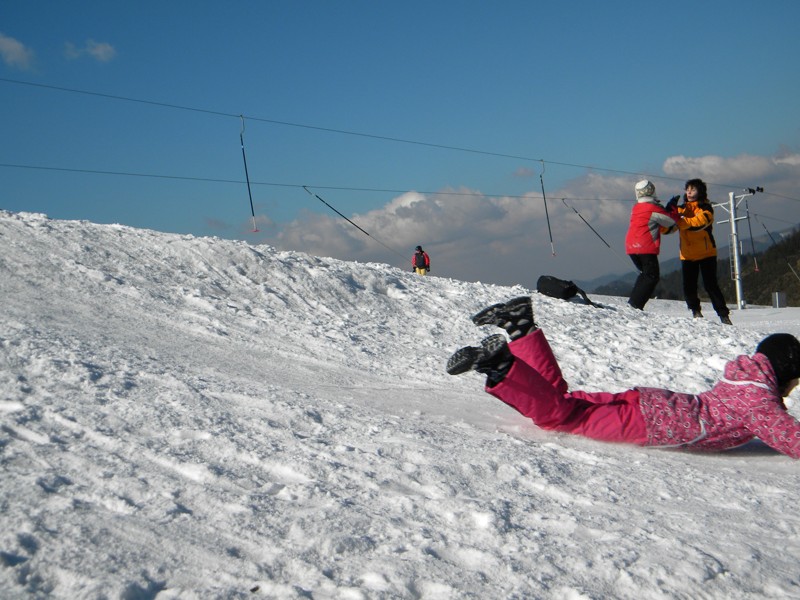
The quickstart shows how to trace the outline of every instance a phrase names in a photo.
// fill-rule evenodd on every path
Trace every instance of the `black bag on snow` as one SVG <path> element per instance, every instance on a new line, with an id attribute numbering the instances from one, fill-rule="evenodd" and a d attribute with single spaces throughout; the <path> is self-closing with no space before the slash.
<path id="1" fill-rule="evenodd" d="M 579 294 L 587 304 L 597 307 L 599 306 L 590 300 L 584 291 L 577 286 L 574 282 L 557 278 L 549 275 L 541 275 L 537 282 L 537 291 L 545 295 L 562 300 L 568 300 Z"/>

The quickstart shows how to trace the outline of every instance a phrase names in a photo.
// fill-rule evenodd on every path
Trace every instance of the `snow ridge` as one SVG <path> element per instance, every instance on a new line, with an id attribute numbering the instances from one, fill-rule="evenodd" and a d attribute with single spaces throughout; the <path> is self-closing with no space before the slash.
<path id="1" fill-rule="evenodd" d="M 799 521 L 793 508 L 798 465 L 757 443 L 719 456 L 641 449 L 546 433 L 484 393 L 478 374 L 449 377 L 443 367 L 452 350 L 495 332 L 473 326 L 468 316 L 488 304 L 532 292 L 523 286 L 507 287 L 419 276 L 378 263 L 353 263 L 242 243 L 0 211 L 0 365 L 0 585 L 4 598 L 495 598 L 712 598 L 785 597 L 796 594 Z M 749 350 L 772 330 L 800 334 L 796 309 L 735 311 L 733 327 L 689 319 L 680 303 L 653 300 L 646 313 L 628 310 L 618 298 L 598 298 L 606 310 L 533 295 L 537 321 L 546 330 L 573 388 L 616 390 L 642 383 L 698 392 L 714 382 L 726 360 Z"/>

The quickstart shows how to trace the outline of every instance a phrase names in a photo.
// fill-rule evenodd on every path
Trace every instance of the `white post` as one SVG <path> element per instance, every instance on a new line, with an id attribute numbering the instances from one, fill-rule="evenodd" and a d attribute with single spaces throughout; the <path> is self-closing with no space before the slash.
<path id="1" fill-rule="evenodd" d="M 744 298 L 741 269 L 740 256 L 740 246 L 738 236 L 737 221 L 749 218 L 749 214 L 743 217 L 736 217 L 736 207 L 742 200 L 759 192 L 764 192 L 762 187 L 754 188 L 746 188 L 744 194 L 737 196 L 732 192 L 729 193 L 729 203 L 714 204 L 713 206 L 722 208 L 730 213 L 732 255 L 731 256 L 733 271 L 732 275 L 735 283 L 737 298 L 737 308 L 741 310 L 746 308 L 746 302 Z M 727 220 L 717 221 L 719 225 L 727 222 Z"/>
<path id="2" fill-rule="evenodd" d="M 738 238 L 738 233 L 736 213 L 736 205 L 734 192 L 729 192 L 729 206 L 731 230 L 731 241 L 733 261 L 733 278 L 735 283 L 737 298 L 737 305 L 738 309 L 742 309 L 746 308 L 746 303 L 744 299 L 741 273 L 740 250 Z"/>

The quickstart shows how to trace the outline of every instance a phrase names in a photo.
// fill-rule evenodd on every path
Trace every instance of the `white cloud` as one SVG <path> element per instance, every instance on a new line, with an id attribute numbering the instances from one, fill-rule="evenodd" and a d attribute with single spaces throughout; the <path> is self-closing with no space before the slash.
<path id="1" fill-rule="evenodd" d="M 532 168 L 526 167 L 519 167 L 514 173 L 515 177 L 525 178 L 529 178 L 535 176 L 536 174 Z"/>
<path id="2" fill-rule="evenodd" d="M 781 197 L 759 194 L 750 205 L 773 216 L 791 220 L 800 210 L 796 190 L 800 184 L 800 156 L 787 153 L 778 157 L 741 156 L 736 158 L 675 156 L 665 160 L 663 173 L 617 174 L 590 171 L 556 188 L 547 189 L 547 213 L 538 185 L 533 184 L 530 192 L 520 197 L 490 197 L 469 189 L 445 189 L 436 194 L 406 193 L 364 214 L 348 215 L 369 237 L 335 214 L 305 213 L 289 224 L 282 225 L 279 234 L 266 241 L 278 247 L 362 262 L 383 262 L 409 269 L 414 247 L 420 243 L 432 257 L 433 275 L 506 284 L 520 283 L 532 287 L 540 274 L 551 274 L 570 279 L 590 279 L 600 274 L 629 272 L 633 268 L 623 249 L 632 205 L 635 181 L 645 176 L 655 181 L 659 198 L 666 199 L 683 191 L 683 180 L 698 176 L 708 181 L 712 200 L 723 200 L 737 182 L 753 187 L 762 186 Z M 677 236 L 665 239 L 662 249 L 662 259 L 677 257 Z M 336 198 L 326 198 L 336 207 Z"/>
<path id="3" fill-rule="evenodd" d="M 800 155 L 788 153 L 780 156 L 768 157 L 743 154 L 735 157 L 728 158 L 712 155 L 700 157 L 693 157 L 677 156 L 668 158 L 664 163 L 663 169 L 667 175 L 690 178 L 699 177 L 711 183 L 717 183 L 759 180 L 776 176 L 789 170 L 796 170 L 800 163 Z"/>
<path id="4" fill-rule="evenodd" d="M 665 160 L 663 168 L 666 175 L 688 179 L 698 177 L 709 183 L 709 194 L 711 198 L 724 198 L 737 186 L 752 188 L 763 187 L 768 196 L 772 194 L 795 200 L 794 204 L 799 204 L 797 191 L 800 184 L 800 154 L 787 152 L 774 156 L 760 156 L 745 154 L 729 158 L 713 155 L 698 157 L 675 156 Z"/>
<path id="5" fill-rule="evenodd" d="M 116 51 L 113 46 L 107 43 L 100 43 L 90 39 L 86 43 L 81 49 L 74 44 L 68 41 L 65 45 L 65 55 L 68 59 L 75 60 L 87 56 L 99 62 L 109 62 L 116 57 Z"/>
<path id="6" fill-rule="evenodd" d="M 434 274 L 465 279 L 533 285 L 532 276 L 549 272 L 559 275 L 578 277 L 568 264 L 580 260 L 575 255 L 589 237 L 596 269 L 615 259 L 573 210 L 561 202 L 565 190 L 554 190 L 552 199 L 548 194 L 547 212 L 540 192 L 532 192 L 521 197 L 488 197 L 478 192 L 463 188 L 443 190 L 435 194 L 406 193 L 374 210 L 348 217 L 370 235 L 368 236 L 337 216 L 306 213 L 285 226 L 275 238 L 266 241 L 282 248 L 301 250 L 314 254 L 364 262 L 386 262 L 402 268 L 409 268 L 414 247 L 420 244 L 432 255 Z M 592 175 L 589 183 L 581 182 L 582 201 L 571 202 L 587 219 L 612 239 L 623 238 L 631 203 L 597 199 L 609 189 Z M 628 180 L 622 187 L 632 193 L 632 183 Z M 588 196 L 592 183 L 597 186 L 592 196 Z M 555 246 L 557 259 L 551 254 Z"/>
<path id="7" fill-rule="evenodd" d="M 800 154 L 792 154 L 775 159 L 775 163 L 780 166 L 800 167 Z"/>
<path id="8" fill-rule="evenodd" d="M 31 69 L 35 56 L 33 51 L 17 40 L 13 38 L 0 33 L 0 56 L 5 64 L 11 67 L 23 70 Z"/>
<path id="9" fill-rule="evenodd" d="M 664 163 L 663 168 L 665 175 L 688 178 L 698 177 L 708 182 L 742 181 L 761 178 L 774 169 L 775 162 L 773 158 L 749 155 L 741 155 L 736 157 L 728 158 L 712 155 L 700 157 L 693 157 L 677 156 L 668 158 Z"/>

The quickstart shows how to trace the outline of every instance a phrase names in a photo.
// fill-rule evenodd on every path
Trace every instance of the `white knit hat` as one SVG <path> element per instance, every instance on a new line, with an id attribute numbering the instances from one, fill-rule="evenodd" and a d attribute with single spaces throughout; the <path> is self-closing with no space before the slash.
<path id="1" fill-rule="evenodd" d="M 650 181 L 645 179 L 640 181 L 636 183 L 635 188 L 636 198 L 638 199 L 644 197 L 653 197 L 655 194 L 655 185 Z"/>

